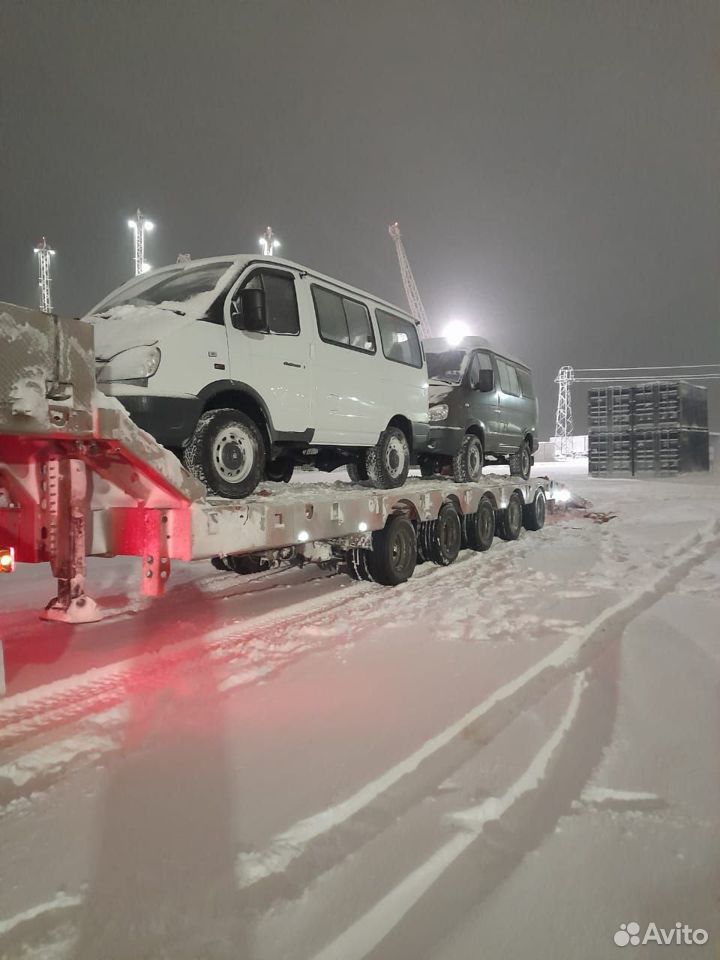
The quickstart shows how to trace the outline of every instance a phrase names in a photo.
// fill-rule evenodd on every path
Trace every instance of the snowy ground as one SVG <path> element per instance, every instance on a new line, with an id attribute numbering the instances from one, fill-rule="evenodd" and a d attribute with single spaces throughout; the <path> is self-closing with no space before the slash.
<path id="1" fill-rule="evenodd" d="M 36 614 L 53 590 L 45 568 L 22 569 L 0 583 L 7 695 L 0 703 L 0 958 L 127 958 L 232 958 L 236 960 L 473 960 L 477 958 L 597 960 L 617 954 L 613 938 L 622 923 L 655 924 L 673 936 L 676 922 L 709 931 L 707 946 L 638 946 L 642 956 L 718 956 L 720 867 L 720 640 L 720 476 L 667 481 L 592 481 L 582 463 L 552 465 L 553 474 L 615 518 L 600 524 L 576 511 L 554 516 L 543 531 L 460 559 L 452 568 L 420 567 L 411 582 L 393 590 L 310 569 L 243 579 L 200 565 L 176 565 L 166 597 L 149 603 L 138 599 L 135 561 L 91 561 L 90 591 L 110 614 L 103 623 L 74 628 L 37 622 Z"/>

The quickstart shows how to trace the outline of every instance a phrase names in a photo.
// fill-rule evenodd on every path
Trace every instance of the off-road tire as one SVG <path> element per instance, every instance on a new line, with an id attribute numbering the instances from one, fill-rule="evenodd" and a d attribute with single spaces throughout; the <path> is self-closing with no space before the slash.
<path id="1" fill-rule="evenodd" d="M 477 482 L 482 474 L 484 455 L 482 443 L 478 437 L 472 434 L 466 434 L 458 451 L 452 459 L 452 467 L 453 479 L 457 482 Z"/>
<path id="2" fill-rule="evenodd" d="M 354 461 L 347 464 L 347 473 L 352 483 L 364 482 L 368 480 L 368 475 L 364 460 L 364 454 L 358 461 Z"/>
<path id="3" fill-rule="evenodd" d="M 494 506 L 488 497 L 483 497 L 480 501 L 476 513 L 465 516 L 465 533 L 468 547 L 473 551 L 484 552 L 491 547 L 494 537 L 496 521 Z"/>
<path id="4" fill-rule="evenodd" d="M 532 455 L 527 441 L 523 441 L 515 454 L 510 455 L 508 459 L 511 476 L 519 476 L 526 480 L 529 479 L 532 465 Z"/>
<path id="5" fill-rule="evenodd" d="M 365 464 L 369 479 L 377 488 L 390 489 L 400 487 L 404 484 L 407 478 L 410 466 L 410 450 L 408 441 L 403 431 L 396 427 L 390 426 L 382 434 L 377 444 L 365 452 Z"/>
<path id="6" fill-rule="evenodd" d="M 238 499 L 248 496 L 262 480 L 265 466 L 265 443 L 261 431 L 251 418 L 238 410 L 223 408 L 204 413 L 199 419 L 191 438 L 184 451 L 185 464 L 190 472 L 205 485 L 210 493 L 231 499 Z M 243 470 L 244 464 L 238 459 L 238 466 L 243 475 L 236 481 L 232 479 L 232 463 L 221 460 L 222 453 L 218 451 L 219 446 L 232 456 L 236 449 L 251 457 L 247 471 Z"/>
<path id="7" fill-rule="evenodd" d="M 415 529 L 411 521 L 401 513 L 389 517 L 383 530 L 373 532 L 372 539 L 373 548 L 367 554 L 367 566 L 372 579 L 377 583 L 389 586 L 395 586 L 408 580 L 413 574 L 417 560 L 417 543 Z"/>
<path id="8" fill-rule="evenodd" d="M 532 502 L 523 506 L 523 524 L 526 529 L 532 531 L 537 531 L 543 528 L 545 522 L 547 506 L 546 496 L 543 489 L 539 487 Z"/>
<path id="9" fill-rule="evenodd" d="M 267 461 L 265 469 L 265 479 L 272 482 L 280 482 L 289 483 L 293 476 L 295 465 L 292 459 L 287 456 L 280 456 L 273 460 Z"/>
<path id="10" fill-rule="evenodd" d="M 518 539 L 523 523 L 523 500 L 521 495 L 518 491 L 514 491 L 510 498 L 506 508 L 497 512 L 496 519 L 496 534 L 502 539 L 509 541 L 513 541 Z"/>

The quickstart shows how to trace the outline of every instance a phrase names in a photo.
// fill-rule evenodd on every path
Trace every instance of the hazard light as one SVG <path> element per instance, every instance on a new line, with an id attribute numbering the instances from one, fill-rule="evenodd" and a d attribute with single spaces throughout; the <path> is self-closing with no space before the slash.
<path id="1" fill-rule="evenodd" d="M 15 556 L 13 547 L 9 547 L 7 548 L 0 548 L 0 573 L 12 573 L 15 568 Z"/>

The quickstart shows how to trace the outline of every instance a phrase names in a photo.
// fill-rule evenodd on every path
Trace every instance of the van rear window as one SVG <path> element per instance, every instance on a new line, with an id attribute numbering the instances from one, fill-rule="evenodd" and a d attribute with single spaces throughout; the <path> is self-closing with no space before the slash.
<path id="1" fill-rule="evenodd" d="M 409 321 L 390 314 L 380 309 L 375 310 L 384 354 L 387 359 L 418 368 L 423 367 L 423 356 L 415 325 Z"/>
<path id="2" fill-rule="evenodd" d="M 516 368 L 518 380 L 523 397 L 530 398 L 534 398 L 534 393 L 531 375 L 529 371 L 519 368 Z"/>

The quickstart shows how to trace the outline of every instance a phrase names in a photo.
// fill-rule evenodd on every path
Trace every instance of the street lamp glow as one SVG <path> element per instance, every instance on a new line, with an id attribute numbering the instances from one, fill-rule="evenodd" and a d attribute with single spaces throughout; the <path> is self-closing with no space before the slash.
<path id="1" fill-rule="evenodd" d="M 145 273 L 150 271 L 152 268 L 151 264 L 147 263 L 148 262 L 143 262 L 141 269 L 141 273 Z"/>
<path id="2" fill-rule="evenodd" d="M 281 246 L 280 242 L 276 239 L 271 227 L 268 226 L 264 235 L 259 240 L 259 244 L 262 249 L 263 255 L 268 256 L 273 256 L 275 249 L 277 249 Z"/>
<path id="3" fill-rule="evenodd" d="M 135 218 L 128 219 L 128 227 L 132 229 L 134 233 L 134 271 L 136 276 L 146 272 L 151 268 L 146 263 L 144 257 L 144 243 L 145 233 L 154 230 L 154 223 L 146 219 L 138 207 Z"/>
<path id="4" fill-rule="evenodd" d="M 446 326 L 442 334 L 451 346 L 457 346 L 464 338 L 470 334 L 470 330 L 467 324 L 460 320 L 451 320 Z"/>

